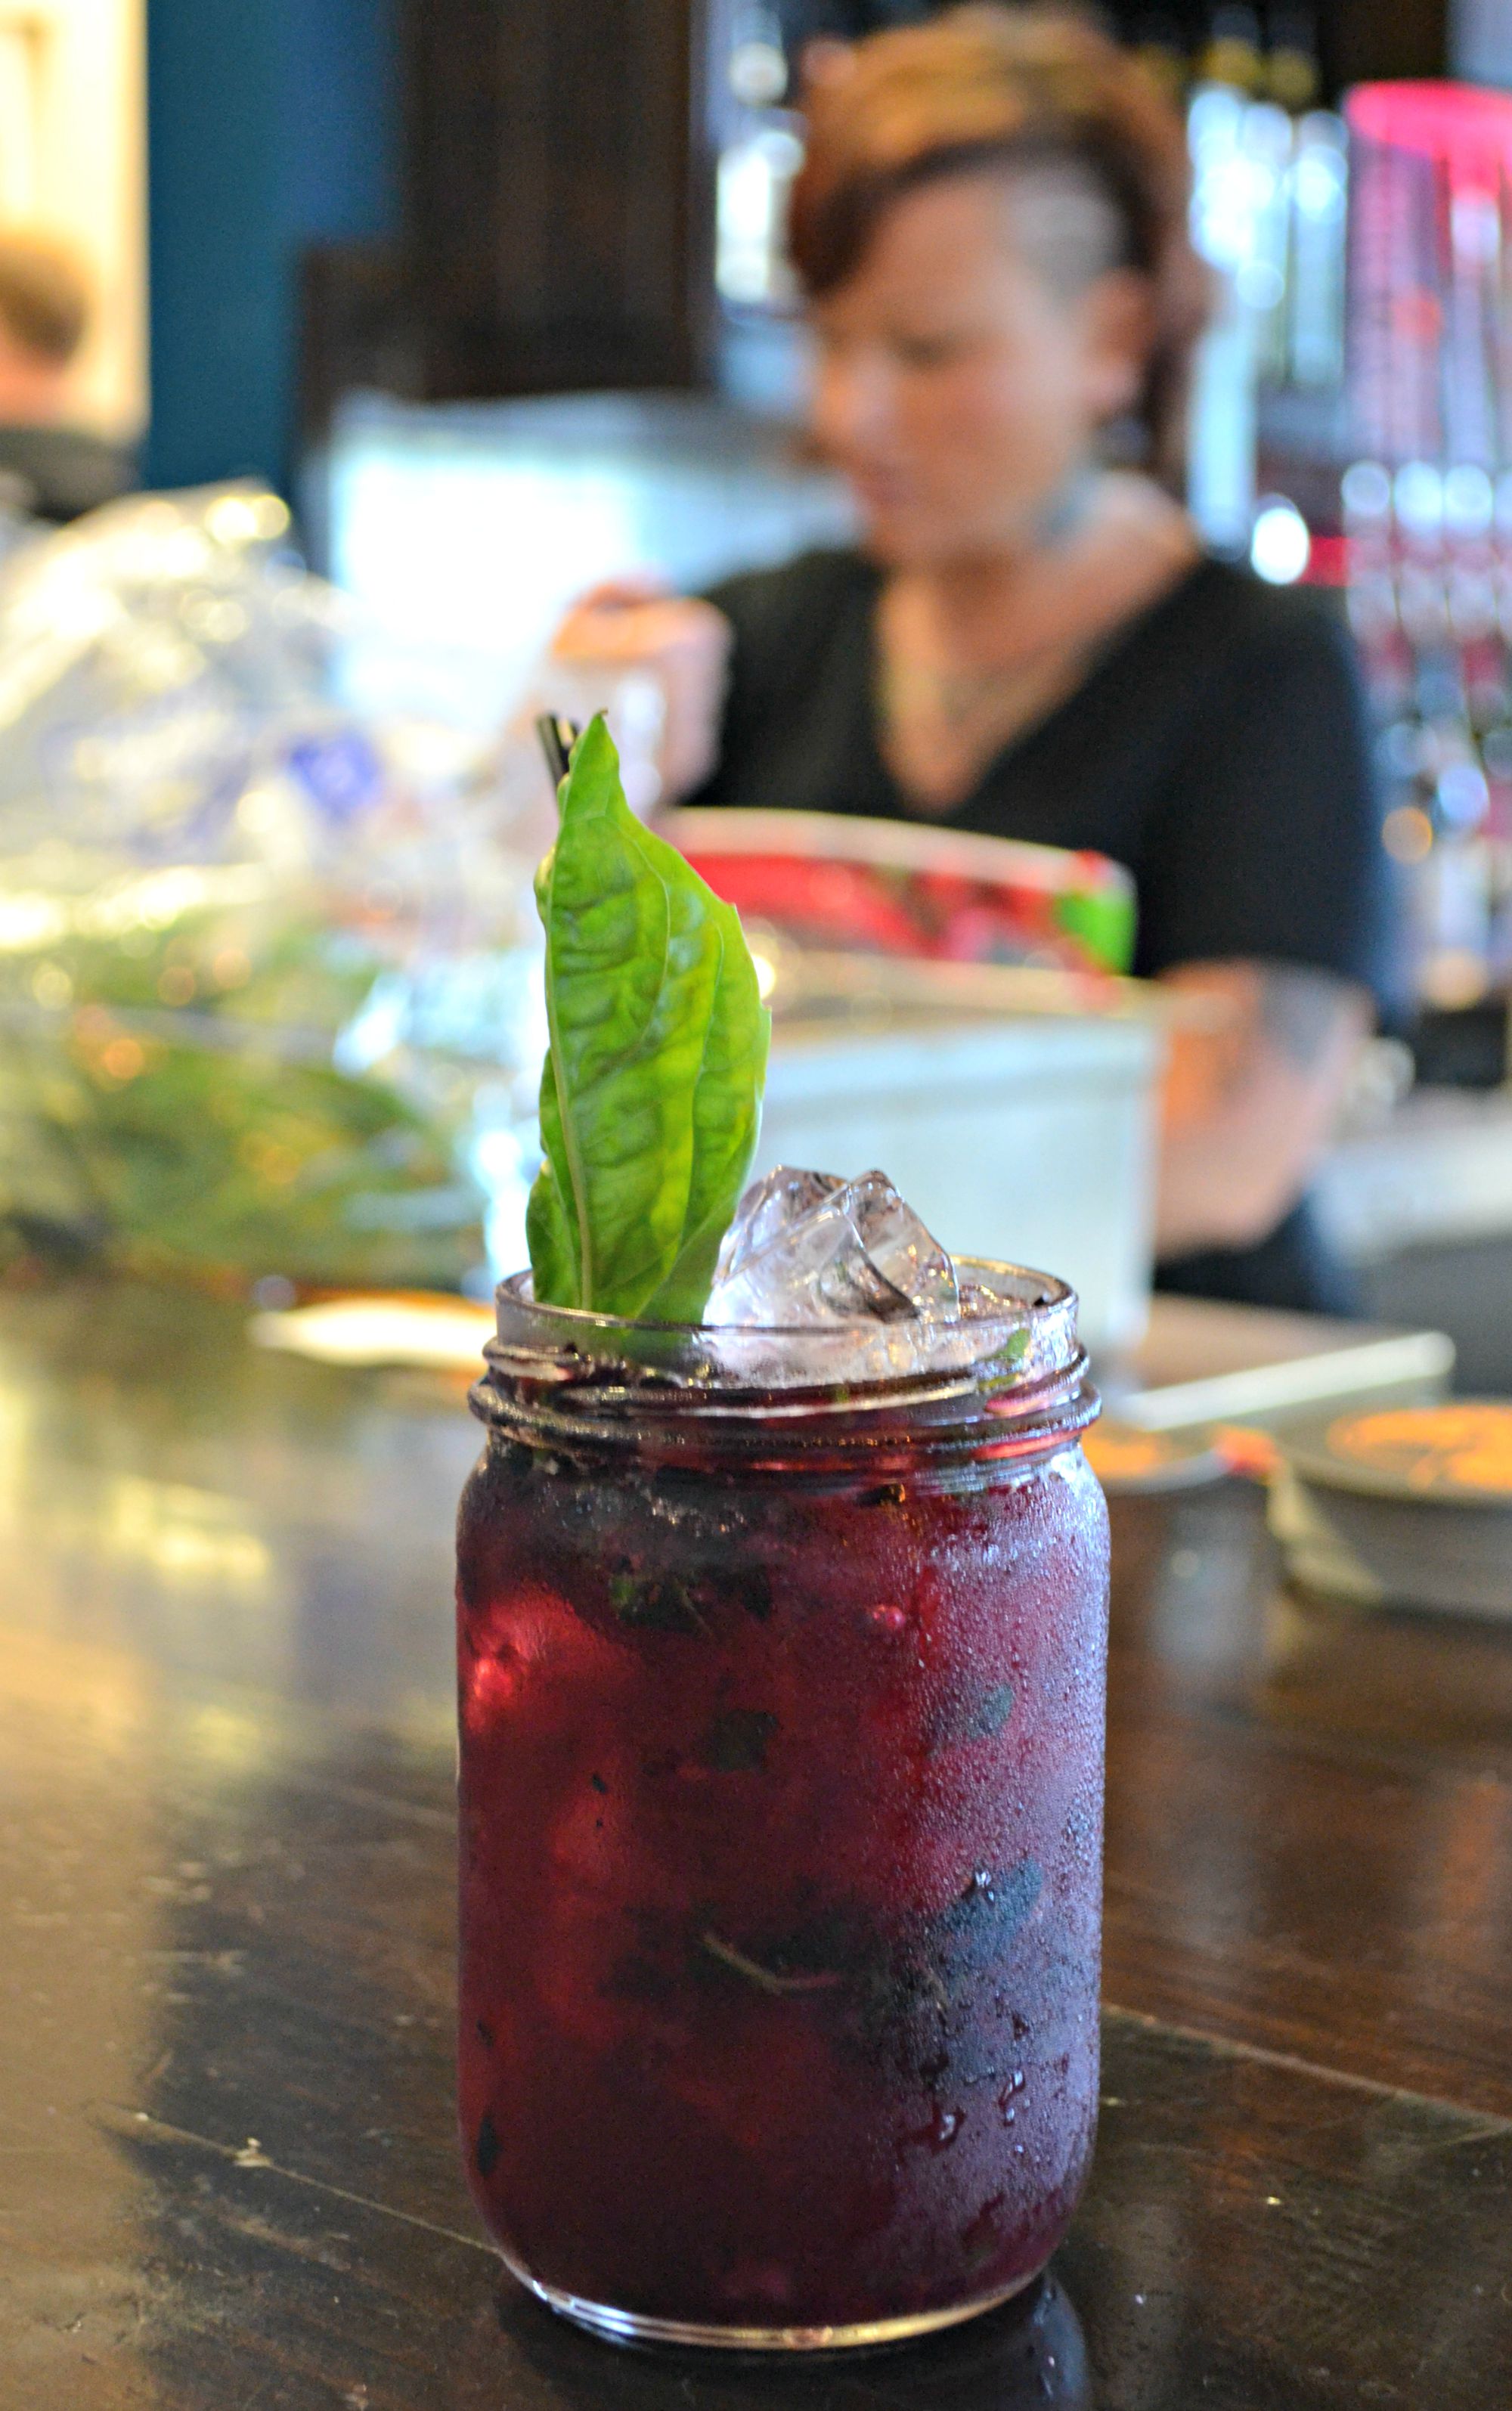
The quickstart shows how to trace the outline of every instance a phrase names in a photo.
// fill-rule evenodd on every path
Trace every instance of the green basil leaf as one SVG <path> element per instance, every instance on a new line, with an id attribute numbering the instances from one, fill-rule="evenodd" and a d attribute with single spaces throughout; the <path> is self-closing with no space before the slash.
<path id="1" fill-rule="evenodd" d="M 527 1236 L 535 1297 L 543 1303 L 577 1305 L 581 1293 L 576 1223 L 556 1169 L 565 1159 L 552 1057 L 548 1054 L 543 1067 L 539 1110 L 544 1162 L 527 1203 Z"/>
<path id="2" fill-rule="evenodd" d="M 541 1302 L 659 1321 L 699 1321 L 708 1297 L 720 1242 L 748 1176 L 758 1135 L 770 1025 L 738 919 L 672 847 L 644 827 L 626 806 L 615 747 L 600 714 L 578 739 L 561 792 L 560 837 L 535 884 L 546 942 L 545 984 L 550 1046 L 542 1084 L 541 1132 L 545 1161 L 530 1202 L 528 1231 L 535 1293 Z"/>

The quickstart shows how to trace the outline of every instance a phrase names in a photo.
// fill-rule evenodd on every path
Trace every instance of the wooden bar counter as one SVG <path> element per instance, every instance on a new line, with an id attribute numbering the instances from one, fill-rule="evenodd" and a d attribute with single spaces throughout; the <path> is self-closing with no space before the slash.
<path id="1" fill-rule="evenodd" d="M 1094 2181 L 1053 2276 L 1027 2302 L 919 2348 L 799 2367 L 615 2350 L 558 2323 L 501 2275 L 459 2176 L 452 2113 L 453 1891 L 450 1544 L 455 1498 L 478 1443 L 458 1384 L 302 1364 L 249 1348 L 240 1309 L 164 1290 L 88 1284 L 0 1294 L 0 2407 L 24 2411 L 1006 2411 L 1054 2402 L 1116 2411 L 1504 2410 L 1512 2400 L 1512 1628 L 1333 1615 L 1281 1593 L 1258 1490 L 1243 1483 L 1115 1503 L 1102 2125 Z"/>

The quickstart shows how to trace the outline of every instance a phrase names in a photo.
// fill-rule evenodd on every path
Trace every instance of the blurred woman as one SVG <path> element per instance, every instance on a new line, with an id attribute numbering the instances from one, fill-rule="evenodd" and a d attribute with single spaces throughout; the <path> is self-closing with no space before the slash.
<path id="1" fill-rule="evenodd" d="M 567 617 L 557 648 L 568 658 L 655 665 L 668 694 L 667 789 L 692 803 L 858 812 L 1106 852 L 1133 869 L 1140 899 L 1137 971 L 1207 998 L 1211 1028 L 1178 1041 L 1167 1089 L 1156 1236 L 1167 1286 L 1300 1307 L 1346 1303 L 1301 1202 L 1386 972 L 1383 875 L 1360 698 L 1346 636 L 1316 602 L 1209 557 L 1167 482 L 1180 472 L 1187 364 L 1205 314 L 1205 283 L 1186 236 L 1187 166 L 1184 129 L 1125 52 L 1079 20 L 1035 10 L 975 7 L 827 53 L 807 107 L 807 154 L 793 195 L 791 240 L 816 343 L 813 435 L 857 499 L 861 548 L 815 554 L 685 600 L 633 583 L 598 590 Z"/>

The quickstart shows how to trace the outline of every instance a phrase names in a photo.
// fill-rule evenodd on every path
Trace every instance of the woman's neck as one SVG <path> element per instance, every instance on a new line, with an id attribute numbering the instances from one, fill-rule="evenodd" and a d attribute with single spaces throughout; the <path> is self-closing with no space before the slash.
<path id="1" fill-rule="evenodd" d="M 950 650 L 975 650 L 975 639 L 985 631 L 997 631 L 1019 620 L 1046 578 L 1046 560 L 1039 546 L 898 569 L 888 582 L 895 592 L 907 592 Z"/>
<path id="2" fill-rule="evenodd" d="M 942 650 L 962 661 L 1018 652 L 1021 646 L 1073 642 L 1117 620 L 1168 584 L 1197 558 L 1199 548 L 1190 522 L 1177 505 L 1144 479 L 1097 473 L 1080 475 L 1074 499 L 1067 487 L 1059 489 L 1023 541 L 894 570 L 887 588 L 921 634 L 929 629 Z"/>
<path id="3" fill-rule="evenodd" d="M 918 811 L 936 816 L 951 810 L 971 790 L 988 760 L 1073 694 L 1101 643 L 1180 580 L 1199 557 L 1192 524 L 1170 499 L 1141 480 L 1105 477 L 1083 524 L 1058 543 L 1039 542 L 894 570 L 882 586 L 877 621 L 880 738 L 887 766 Z"/>

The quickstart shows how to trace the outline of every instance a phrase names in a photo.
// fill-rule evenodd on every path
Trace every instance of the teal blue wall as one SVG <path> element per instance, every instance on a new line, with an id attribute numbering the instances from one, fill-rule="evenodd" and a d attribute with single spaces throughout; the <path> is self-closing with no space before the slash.
<path id="1" fill-rule="evenodd" d="M 398 86 L 396 0 L 148 0 L 149 231 L 152 416 L 143 465 L 148 484 L 170 487 L 254 473 L 289 489 L 295 405 L 298 258 L 307 243 L 380 239 L 398 230 Z"/>

